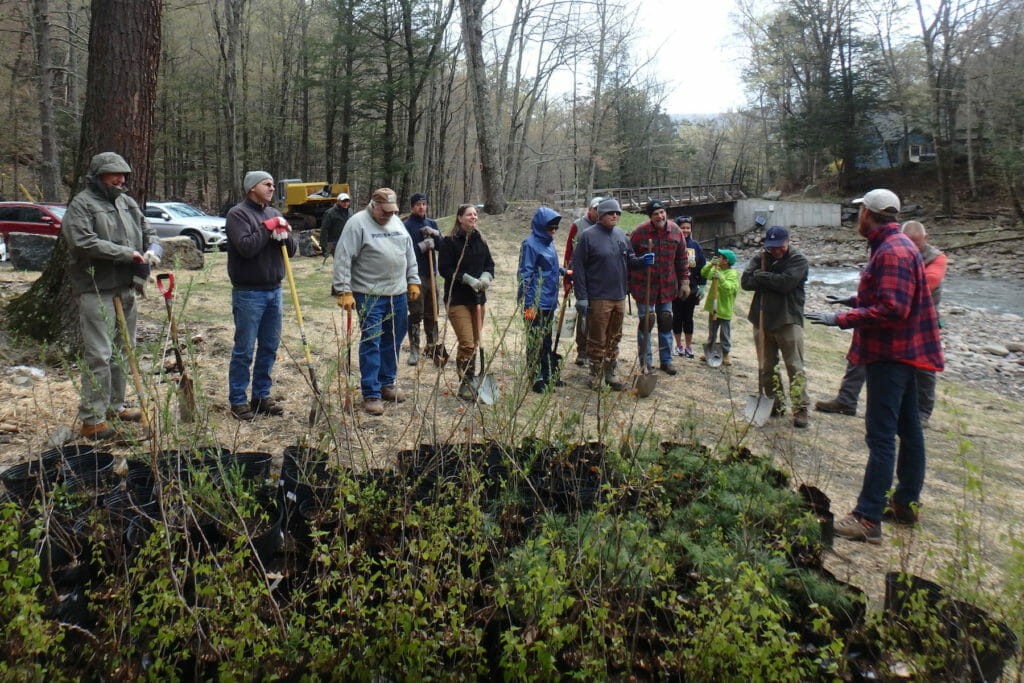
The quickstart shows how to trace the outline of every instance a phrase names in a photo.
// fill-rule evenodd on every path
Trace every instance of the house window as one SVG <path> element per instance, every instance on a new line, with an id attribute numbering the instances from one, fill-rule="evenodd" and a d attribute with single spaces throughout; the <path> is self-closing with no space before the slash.
<path id="1" fill-rule="evenodd" d="M 933 160 L 935 157 L 934 145 L 930 144 L 911 144 L 909 147 L 909 151 L 908 155 L 909 161 L 916 163 L 922 161 Z"/>

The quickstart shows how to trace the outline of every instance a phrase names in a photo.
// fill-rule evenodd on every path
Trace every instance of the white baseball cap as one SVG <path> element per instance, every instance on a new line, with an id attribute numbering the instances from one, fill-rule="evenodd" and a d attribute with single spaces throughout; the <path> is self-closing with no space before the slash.
<path id="1" fill-rule="evenodd" d="M 875 189 L 868 192 L 862 197 L 852 200 L 852 204 L 858 204 L 862 205 L 871 211 L 878 214 L 895 217 L 899 214 L 901 207 L 901 202 L 897 195 L 893 192 L 887 189 Z"/>

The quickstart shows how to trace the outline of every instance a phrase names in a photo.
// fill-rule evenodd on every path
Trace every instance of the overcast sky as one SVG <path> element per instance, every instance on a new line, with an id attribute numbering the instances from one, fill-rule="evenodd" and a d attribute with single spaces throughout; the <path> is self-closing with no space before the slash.
<path id="1" fill-rule="evenodd" d="M 732 0 L 640 0 L 637 5 L 639 29 L 642 37 L 635 47 L 638 59 L 650 54 L 655 53 L 655 69 L 658 79 L 669 83 L 670 96 L 663 107 L 668 114 L 718 113 L 736 109 L 745 104 L 740 73 L 740 58 L 743 53 L 738 39 L 734 37 L 735 29 L 729 18 L 733 8 Z"/>

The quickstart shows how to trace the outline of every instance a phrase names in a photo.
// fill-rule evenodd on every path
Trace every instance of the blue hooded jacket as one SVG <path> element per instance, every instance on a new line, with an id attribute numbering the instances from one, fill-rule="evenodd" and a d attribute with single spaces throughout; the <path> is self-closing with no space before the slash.
<path id="1" fill-rule="evenodd" d="M 539 207 L 534 215 L 531 224 L 531 234 L 522 242 L 518 274 L 519 285 L 517 298 L 525 308 L 534 307 L 543 310 L 556 310 L 558 305 L 558 298 L 560 266 L 552 236 L 548 234 L 546 227 L 549 222 L 561 215 L 549 207 Z"/>

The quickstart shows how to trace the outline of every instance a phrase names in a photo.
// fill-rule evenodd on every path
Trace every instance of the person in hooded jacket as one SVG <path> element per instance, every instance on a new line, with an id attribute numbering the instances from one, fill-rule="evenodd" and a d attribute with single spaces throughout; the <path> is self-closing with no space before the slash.
<path id="1" fill-rule="evenodd" d="M 62 223 L 62 233 L 68 244 L 68 274 L 72 291 L 78 298 L 79 319 L 83 345 L 83 373 L 78 416 L 82 423 L 81 436 L 98 441 L 115 436 L 115 430 L 108 425 L 107 420 L 138 421 L 142 419 L 141 410 L 127 408 L 124 403 L 126 382 L 123 359 L 125 350 L 118 328 L 113 299 L 120 297 L 129 337 L 135 339 L 137 312 L 133 280 L 142 272 L 142 282 L 147 277 L 149 268 L 159 266 L 163 249 L 135 200 L 126 193 L 125 182 L 132 169 L 118 153 L 104 152 L 92 157 L 86 181 L 88 186 L 71 200 Z"/>
<path id="2" fill-rule="evenodd" d="M 527 324 L 527 366 L 534 372 L 533 391 L 541 393 L 551 384 L 556 372 L 554 353 L 552 347 L 552 324 L 558 304 L 558 285 L 561 270 L 553 240 L 561 219 L 560 215 L 550 208 L 541 206 L 535 213 L 531 222 L 531 234 L 522 242 L 519 261 L 517 298 L 523 309 L 523 317 Z M 554 386 L 563 386 L 562 382 L 555 377 Z"/>
<path id="3" fill-rule="evenodd" d="M 472 204 L 463 204 L 458 208 L 453 228 L 447 238 L 442 241 L 438 256 L 438 269 L 444 280 L 444 301 L 447 307 L 448 319 L 452 326 L 458 341 L 456 360 L 457 371 L 461 379 L 458 396 L 466 400 L 472 400 L 475 396 L 472 386 L 475 374 L 473 368 L 475 352 L 479 345 L 486 300 L 486 291 L 494 278 L 494 262 L 487 244 L 477 228 L 478 217 L 476 207 Z"/>

